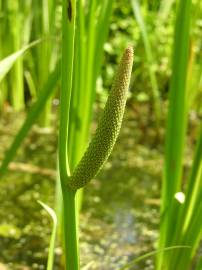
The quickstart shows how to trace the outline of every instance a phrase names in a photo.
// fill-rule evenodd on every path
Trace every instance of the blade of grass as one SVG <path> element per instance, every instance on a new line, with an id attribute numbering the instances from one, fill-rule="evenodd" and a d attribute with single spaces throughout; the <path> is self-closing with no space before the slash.
<path id="1" fill-rule="evenodd" d="M 6 75 L 12 67 L 13 65 L 18 59 L 20 57 L 29 49 L 38 44 L 42 41 L 41 40 L 37 40 L 23 47 L 23 48 L 8 56 L 2 60 L 0 62 L 0 83 L 2 80 Z"/>
<path id="2" fill-rule="evenodd" d="M 113 5 L 114 1 L 112 0 L 103 0 L 101 3 L 100 12 L 99 16 L 97 20 L 95 45 L 96 47 L 95 51 L 96 55 L 96 57 L 94 57 L 94 80 L 96 80 L 100 72 L 101 65 L 104 51 L 103 48 L 105 42 L 109 31 L 110 20 L 112 12 Z M 95 86 L 95 81 L 94 84 Z"/>
<path id="3" fill-rule="evenodd" d="M 81 108 L 82 101 L 85 95 L 84 87 L 85 83 L 84 84 L 85 76 L 85 53 L 86 55 L 85 45 L 86 39 L 85 41 L 84 14 L 84 8 L 83 4 L 81 0 L 79 0 L 77 6 L 78 11 L 77 22 L 77 30 L 75 34 L 75 38 L 76 42 L 75 47 L 74 70 L 73 85 L 73 89 L 71 99 L 70 119 L 69 128 L 69 161 L 70 169 L 73 170 L 80 158 L 78 155 L 79 149 L 83 147 L 83 146 L 80 140 L 82 122 L 84 121 L 82 117 Z"/>
<path id="4" fill-rule="evenodd" d="M 5 32 L 7 28 L 5 20 L 5 15 L 3 2 L 1 0 L 0 2 L 0 22 L 1 26 L 0 31 L 0 59 L 3 59 L 7 53 L 6 51 L 5 53 L 5 47 L 6 49 L 5 43 L 2 41 L 5 41 Z M 0 80 L 0 110 L 2 110 L 6 100 L 8 99 L 8 81 L 4 80 L 2 83 Z"/>
<path id="5" fill-rule="evenodd" d="M 55 245 L 57 230 L 57 217 L 53 209 L 51 208 L 46 204 L 40 201 L 37 202 L 46 210 L 46 211 L 50 216 L 53 222 L 53 226 L 51 236 L 49 248 L 48 258 L 47 263 L 47 270 L 53 270 L 54 264 L 54 253 Z"/>
<path id="6" fill-rule="evenodd" d="M 39 80 L 40 85 L 43 85 L 47 78 L 50 70 L 51 49 L 51 47 L 53 47 L 50 42 L 45 42 L 41 44 L 40 48 L 38 48 L 40 57 L 39 68 L 40 79 Z M 42 14 L 41 18 L 41 22 L 42 36 L 46 37 L 50 35 L 50 21 L 49 15 L 50 17 L 49 10 L 49 4 L 51 1 L 46 0 L 42 0 L 41 3 Z M 40 116 L 39 119 L 39 123 L 43 126 L 49 126 L 50 124 L 51 107 L 52 101 L 51 96 L 46 102 L 43 111 Z"/>
<path id="7" fill-rule="evenodd" d="M 164 186 L 165 187 L 164 192 L 165 196 L 163 196 L 163 206 L 168 205 L 169 201 L 173 196 L 180 188 L 182 172 L 182 164 L 184 145 L 186 126 L 187 115 L 187 111 L 185 106 L 186 88 L 187 68 L 188 64 L 189 42 L 189 30 L 190 18 L 191 0 L 181 1 L 179 3 L 176 24 L 174 41 L 173 58 L 172 75 L 170 85 L 169 108 L 167 129 L 166 146 Z"/>
<path id="8" fill-rule="evenodd" d="M 18 133 L 14 139 L 14 140 L 11 146 L 7 152 L 2 162 L 0 169 L 0 173 L 1 175 L 5 173 L 9 163 L 14 157 L 17 151 L 25 137 L 35 121 L 36 121 L 38 116 L 42 110 L 47 99 L 51 94 L 55 88 L 55 87 L 60 75 L 60 65 L 58 64 L 54 72 L 51 73 L 46 83 L 43 88 L 40 92 L 41 93 L 34 105 L 31 108 L 28 114 L 26 119 Z"/>
<path id="9" fill-rule="evenodd" d="M 186 195 L 186 199 L 184 209 L 184 210 L 183 234 L 186 230 L 188 225 L 191 221 L 195 213 L 194 209 L 197 204 L 198 206 L 199 200 L 199 190 L 201 190 L 202 186 L 202 135 L 202 125 L 201 127 L 200 135 L 199 137 L 196 149 L 195 157 L 192 166 L 190 177 L 188 181 L 186 189 L 187 191 Z"/>
<path id="10" fill-rule="evenodd" d="M 202 208 L 202 203 L 200 199 L 200 203 L 197 206 L 195 210 L 195 214 L 192 221 L 191 222 L 188 227 L 185 234 L 181 237 L 180 242 L 189 244 L 191 247 L 190 251 L 178 252 L 175 253 L 171 258 L 168 265 L 168 270 L 170 266 L 174 267 L 174 269 L 179 270 L 190 269 L 190 268 L 192 264 L 192 260 L 195 254 L 197 248 L 200 242 L 202 234 L 201 224 Z M 202 192 L 200 190 L 200 196 L 202 196 Z"/>
<path id="11" fill-rule="evenodd" d="M 21 8 L 23 11 L 23 16 L 22 14 L 23 20 L 23 33 L 21 33 L 22 45 L 25 45 L 29 43 L 30 41 L 32 29 L 33 16 L 33 12 L 29 12 L 32 10 L 32 0 L 26 0 L 28 1 L 23 1 L 23 3 L 21 3 Z"/>
<path id="12" fill-rule="evenodd" d="M 125 265 L 121 268 L 118 270 L 124 270 L 134 266 L 137 263 L 155 255 L 159 253 L 163 253 L 167 251 L 171 251 L 171 250 L 175 249 L 190 248 L 190 246 L 185 246 L 181 245 L 183 246 L 178 246 L 166 247 L 162 249 L 153 251 L 151 252 L 149 252 L 143 255 L 139 256 L 127 264 Z"/>
<path id="13" fill-rule="evenodd" d="M 34 100 L 37 98 L 37 93 L 33 79 L 29 71 L 25 71 L 25 78 L 29 88 L 31 98 Z"/>
<path id="14" fill-rule="evenodd" d="M 94 93 L 94 91 L 92 91 L 93 85 L 93 67 L 95 51 L 95 37 L 96 33 L 95 33 L 96 9 L 96 2 L 97 1 L 94 0 L 90 1 L 90 4 L 88 16 L 87 27 L 87 40 L 86 45 L 88 49 L 85 56 L 86 56 L 85 62 L 86 68 L 86 75 L 85 73 L 86 81 L 86 88 L 84 98 L 81 106 L 81 110 L 83 115 L 82 127 L 81 132 L 81 140 L 83 146 L 87 140 L 86 136 L 87 136 L 86 132 L 88 132 L 88 126 L 90 121 L 89 119 L 90 115 L 89 114 L 90 108 L 92 108 L 92 100 L 93 100 L 92 96 Z"/>
<path id="15" fill-rule="evenodd" d="M 202 158 L 202 126 L 201 129 L 195 153 L 194 162 L 193 160 L 192 168 L 186 189 L 186 198 L 184 206 L 180 214 L 176 229 L 175 237 L 173 241 L 177 241 L 181 243 L 188 243 L 192 245 L 192 249 L 188 252 L 184 252 L 183 254 L 175 254 L 176 265 L 179 261 L 182 269 L 186 269 L 187 265 L 189 265 L 195 253 L 201 239 L 202 234 L 201 223 L 202 209 L 201 198 L 202 194 L 201 190 L 202 186 L 202 166 L 201 162 Z M 174 260 L 171 261 L 174 263 Z"/>
<path id="16" fill-rule="evenodd" d="M 8 18 L 8 26 L 10 30 L 8 33 L 9 35 L 9 46 L 11 50 L 9 53 L 13 51 L 18 51 L 22 46 L 21 32 L 22 34 L 23 32 L 23 26 L 21 17 L 22 15 L 20 7 L 20 2 L 18 1 L 7 0 L 6 2 L 7 6 Z M 18 58 L 14 64 L 10 74 L 11 78 L 10 93 L 11 103 L 14 109 L 17 111 L 24 109 L 25 103 L 24 98 L 24 87 L 23 66 L 23 60 L 22 58 Z"/>
<path id="17" fill-rule="evenodd" d="M 33 1 L 32 4 L 33 9 L 32 35 L 36 38 L 51 39 L 51 42 L 47 42 L 43 43 L 35 49 L 33 50 L 31 56 L 34 58 L 30 62 L 34 61 L 34 65 L 30 67 L 33 80 L 35 85 L 38 85 L 37 92 L 38 96 L 40 94 L 39 91 L 45 82 L 49 74 L 55 66 L 56 61 L 58 54 L 57 55 L 58 44 L 57 39 L 54 38 L 56 31 L 59 27 L 57 24 L 57 18 L 58 14 L 57 10 L 59 3 L 56 7 L 56 0 L 42 0 L 40 1 Z M 52 95 L 47 101 L 44 107 L 44 109 L 40 115 L 38 120 L 38 124 L 43 127 L 46 126 L 50 126 L 51 115 L 52 105 Z M 40 59 L 39 61 L 35 61 L 35 59 Z"/>
<path id="18" fill-rule="evenodd" d="M 175 26 L 172 66 L 172 73 L 170 85 L 169 104 L 169 109 L 167 121 L 166 136 L 165 162 L 164 169 L 163 180 L 162 195 L 161 212 L 164 217 L 161 221 L 160 236 L 160 248 L 170 244 L 169 242 L 173 234 L 173 225 L 169 222 L 178 215 L 174 211 L 172 202 L 174 197 L 174 194 L 181 190 L 183 163 L 183 154 L 185 143 L 185 135 L 187 124 L 186 92 L 187 69 L 188 65 L 189 45 L 190 13 L 191 15 L 191 0 L 180 0 L 178 3 L 177 14 Z M 163 259 L 166 268 L 166 263 L 163 256 L 159 256 L 158 263 L 158 269 L 162 268 Z M 170 211 L 165 213 L 169 206 Z"/>
<path id="19" fill-rule="evenodd" d="M 143 16 L 142 16 L 138 0 L 131 0 L 131 2 L 135 18 L 140 29 L 144 45 L 146 55 L 148 64 L 149 75 L 152 89 L 153 99 L 154 108 L 156 120 L 157 121 L 157 125 L 158 127 L 161 115 L 161 111 L 160 98 L 158 84 L 155 72 L 153 68 L 154 64 L 154 59 L 150 42 L 148 34 L 144 20 Z"/>

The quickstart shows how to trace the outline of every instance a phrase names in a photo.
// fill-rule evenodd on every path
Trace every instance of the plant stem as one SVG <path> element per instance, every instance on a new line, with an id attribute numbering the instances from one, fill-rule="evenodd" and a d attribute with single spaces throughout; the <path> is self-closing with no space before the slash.
<path id="1" fill-rule="evenodd" d="M 66 270 L 79 270 L 79 259 L 77 229 L 77 217 L 76 196 L 76 192 L 71 190 L 67 187 L 63 190 L 63 216 L 64 236 L 65 248 L 65 252 Z"/>
<path id="2" fill-rule="evenodd" d="M 137 23 L 139 26 L 141 33 L 143 42 L 145 49 L 146 56 L 148 64 L 148 68 L 151 85 L 153 98 L 153 104 L 157 127 L 159 128 L 160 121 L 161 117 L 161 107 L 159 89 L 156 75 L 154 70 L 153 69 L 154 59 L 152 49 L 150 42 L 149 37 L 144 19 L 141 13 L 141 11 L 139 3 L 137 0 L 131 0 L 133 10 Z"/>
<path id="3" fill-rule="evenodd" d="M 19 58 L 14 65 L 13 69 L 11 73 L 12 80 L 11 97 L 11 101 L 13 108 L 17 111 L 24 109 L 25 104 L 24 103 L 24 92 L 23 71 L 23 60 Z M 10 14 L 9 19 L 9 26 L 11 30 L 10 32 L 10 36 L 11 52 L 14 52 L 20 49 L 22 45 L 21 42 L 21 36 L 20 34 L 22 30 L 20 8 L 19 1 L 8 1 L 8 10 Z M 13 29 L 13 23 L 15 23 L 15 27 Z"/>
<path id="4" fill-rule="evenodd" d="M 176 222 L 176 216 L 179 220 L 179 207 L 176 209 L 176 202 L 174 195 L 182 189 L 183 161 L 183 156 L 185 144 L 185 138 L 187 126 L 187 108 L 186 104 L 187 86 L 187 73 L 189 54 L 189 43 L 190 39 L 189 35 L 190 29 L 190 23 L 191 9 L 192 5 L 191 0 L 180 0 L 178 3 L 175 26 L 173 50 L 172 69 L 172 73 L 170 85 L 169 102 L 169 109 L 167 121 L 166 136 L 165 162 L 163 174 L 162 199 L 161 204 L 161 215 L 160 238 L 159 244 L 161 248 L 171 245 L 180 244 L 174 240 L 172 241 L 173 236 L 176 232 L 176 225 L 173 229 L 173 222 Z M 169 269 L 173 263 L 173 252 L 167 256 L 162 255 L 158 256 L 158 270 L 163 269 Z M 181 230 L 178 234 L 181 234 Z"/>
<path id="5" fill-rule="evenodd" d="M 72 88 L 73 67 L 74 57 L 75 24 L 76 0 L 63 0 L 62 27 L 62 68 L 61 72 L 62 76 L 61 90 L 60 101 L 60 118 L 59 141 L 59 162 L 60 178 L 62 190 L 63 200 L 63 217 L 64 225 L 63 229 L 64 235 L 65 257 L 65 270 L 79 270 L 78 247 L 77 235 L 76 212 L 76 193 L 68 188 L 67 183 L 69 175 L 70 175 L 68 157 L 67 155 L 68 151 L 68 140 L 69 118 L 70 104 Z"/>

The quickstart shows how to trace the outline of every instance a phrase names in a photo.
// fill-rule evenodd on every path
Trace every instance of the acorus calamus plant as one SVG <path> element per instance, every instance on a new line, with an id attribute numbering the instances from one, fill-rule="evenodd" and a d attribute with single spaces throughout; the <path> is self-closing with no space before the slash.
<path id="1" fill-rule="evenodd" d="M 85 153 L 71 175 L 70 172 L 66 171 L 66 178 L 62 179 L 64 176 L 64 168 L 62 168 L 64 161 L 61 154 L 64 153 L 64 145 L 68 145 L 64 142 L 60 141 L 59 147 L 60 159 L 60 174 L 62 186 L 64 214 L 64 234 L 66 265 L 66 269 L 79 270 L 78 248 L 76 208 L 76 194 L 78 189 L 84 187 L 99 171 L 109 156 L 117 139 L 120 129 L 125 108 L 133 63 L 133 49 L 130 45 L 125 51 L 119 65 L 112 88 L 110 93 L 102 115 L 98 124 L 97 129 Z M 62 125 L 65 115 L 63 115 L 62 107 L 61 106 L 60 120 Z M 66 137 L 61 137 L 63 131 L 60 127 L 60 139 Z M 61 93 L 61 98 L 63 97 L 63 93 Z M 65 161 L 67 161 L 67 157 L 65 157 Z"/>

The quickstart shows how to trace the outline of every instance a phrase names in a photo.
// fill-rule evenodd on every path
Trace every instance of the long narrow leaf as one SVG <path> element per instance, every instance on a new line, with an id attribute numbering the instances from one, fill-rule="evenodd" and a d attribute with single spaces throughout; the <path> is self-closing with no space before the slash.
<path id="1" fill-rule="evenodd" d="M 139 262 L 144 260 L 155 255 L 159 253 L 164 253 L 164 252 L 176 249 L 182 249 L 186 248 L 184 249 L 190 248 L 190 246 L 185 246 L 181 245 L 183 246 L 173 246 L 164 248 L 159 250 L 154 250 L 156 251 L 149 252 L 143 255 L 139 256 L 127 264 L 125 265 L 121 268 L 118 270 L 123 270 L 131 268 L 133 266 Z"/>
<path id="2" fill-rule="evenodd" d="M 55 88 L 55 87 L 60 75 L 60 68 L 59 64 L 58 64 L 54 72 L 50 74 L 50 75 L 47 81 L 42 90 L 40 95 L 35 103 L 32 107 L 28 114 L 26 119 L 18 133 L 15 138 L 11 146 L 5 155 L 4 159 L 0 168 L 0 174 L 2 175 L 6 170 L 10 162 L 14 157 L 17 151 L 25 137 L 35 121 L 37 120 L 37 118 L 42 110 L 47 100 L 50 96 Z"/>
<path id="3" fill-rule="evenodd" d="M 48 258 L 47 265 L 47 270 L 53 270 L 54 258 L 54 253 L 55 245 L 57 230 L 57 216 L 54 210 L 51 208 L 46 204 L 40 201 L 37 202 L 44 208 L 51 218 L 53 222 L 53 226 L 51 236 L 49 248 Z"/>
<path id="4" fill-rule="evenodd" d="M 165 160 L 163 180 L 161 212 L 162 212 L 161 226 L 160 231 L 160 248 L 170 245 L 177 244 L 170 242 L 174 233 L 173 229 L 173 221 L 178 215 L 175 207 L 174 196 L 177 192 L 181 191 L 183 166 L 183 156 L 185 144 L 185 138 L 187 123 L 186 92 L 187 71 L 188 67 L 189 45 L 190 18 L 191 14 L 191 0 L 180 0 L 178 3 L 177 14 L 175 26 L 172 66 L 172 73 L 170 85 L 169 106 L 166 134 L 166 143 Z M 169 269 L 168 263 L 162 255 L 160 255 L 158 261 L 158 269 L 166 268 L 164 269 Z"/>
<path id="5" fill-rule="evenodd" d="M 158 123 L 160 119 L 161 111 L 160 98 L 158 85 L 156 75 L 153 69 L 154 58 L 152 52 L 152 50 L 148 34 L 144 20 L 143 16 L 142 16 L 138 0 L 131 0 L 133 10 L 135 17 L 140 29 L 144 45 L 147 59 L 148 65 L 149 73 L 152 89 L 153 98 L 154 108 L 156 119 L 156 120 Z"/>
<path id="6" fill-rule="evenodd" d="M 18 60 L 18 58 L 22 56 L 27 50 L 41 42 L 41 40 L 37 40 L 24 47 L 16 52 L 12 54 L 0 61 L 0 83 L 2 80 L 6 75 L 12 67 L 14 63 Z"/>

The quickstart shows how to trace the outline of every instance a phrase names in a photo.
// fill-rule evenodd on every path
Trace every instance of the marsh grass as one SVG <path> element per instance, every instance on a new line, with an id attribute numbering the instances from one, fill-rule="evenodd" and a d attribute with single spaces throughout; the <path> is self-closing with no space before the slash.
<path id="1" fill-rule="evenodd" d="M 140 29 L 145 49 L 145 51 L 149 75 L 152 88 L 152 95 L 154 111 L 156 124 L 158 129 L 158 127 L 161 121 L 161 114 L 162 110 L 161 105 L 160 94 L 157 79 L 156 74 L 154 70 L 154 59 L 151 46 L 149 37 L 148 33 L 144 19 L 142 15 L 141 9 L 138 0 L 131 0 L 131 2 L 135 18 L 138 25 Z"/>
<path id="2" fill-rule="evenodd" d="M 190 0 L 179 1 L 177 8 L 173 49 L 172 68 L 172 72 L 170 86 L 169 105 L 169 109 L 167 121 L 165 161 L 162 188 L 161 217 L 160 240 L 160 248 L 175 245 L 188 245 L 192 248 L 185 250 L 180 250 L 172 251 L 167 254 L 158 256 L 158 269 L 175 269 L 179 270 L 184 269 L 190 269 L 194 255 L 195 255 L 201 236 L 201 210 L 199 197 L 201 196 L 200 192 L 201 182 L 201 171 L 200 167 L 201 157 L 201 133 L 197 139 L 197 147 L 191 170 L 190 176 L 184 189 L 183 184 L 183 168 L 184 152 L 186 141 L 186 135 L 188 119 L 188 111 L 190 107 L 187 105 L 188 77 L 189 52 L 190 46 L 190 23 L 192 11 L 192 4 Z M 179 202 L 175 197 L 176 194 L 182 191 L 185 193 L 185 202 Z"/>
<path id="3" fill-rule="evenodd" d="M 61 91 L 61 112 L 63 121 L 60 126 L 62 130 L 59 135 L 65 136 L 60 139 L 62 145 L 59 149 L 59 158 L 62 150 L 64 170 L 60 168 L 60 174 L 61 182 L 66 181 L 66 173 L 70 170 L 65 166 L 69 163 L 71 167 L 75 166 L 84 150 L 87 142 L 89 134 L 93 103 L 95 95 L 96 83 L 96 78 L 98 77 L 102 59 L 103 51 L 103 45 L 107 36 L 109 25 L 109 20 L 112 9 L 112 1 L 105 0 L 97 5 L 93 4 L 87 7 L 88 14 L 85 14 L 86 8 L 80 0 L 78 3 L 78 16 L 77 21 L 75 16 L 76 8 L 76 3 L 72 7 L 74 19 L 70 22 L 66 12 L 67 8 L 67 3 L 63 1 L 63 14 L 62 18 L 63 22 L 62 59 L 62 65 L 61 74 L 62 78 Z M 22 142 L 42 111 L 46 103 L 50 99 L 60 75 L 60 64 L 58 64 L 53 72 L 49 74 L 46 80 L 44 79 L 41 90 L 36 88 L 29 72 L 28 78 L 33 96 L 37 99 L 27 116 L 27 118 L 16 136 L 1 165 L 1 175 L 6 172 L 8 165 L 15 155 Z M 77 228 L 76 224 L 76 202 L 75 191 L 73 194 L 69 189 L 68 196 L 64 195 L 64 202 L 68 199 L 70 203 L 64 203 L 64 212 L 65 210 L 64 221 L 66 230 L 64 236 L 64 240 L 70 223 L 71 227 L 69 231 L 68 241 L 67 245 L 74 246 L 74 255 L 67 253 L 66 260 L 68 269 L 76 269 L 79 267 L 78 262 L 78 256 L 75 238 L 71 237 L 74 230 L 76 239 L 76 232 Z M 72 223 L 67 222 L 69 213 L 72 214 Z M 44 21 L 44 31 L 48 29 L 47 21 Z M 89 24 L 86 23 L 88 16 L 92 16 Z M 48 67 L 50 63 L 45 63 L 41 68 Z M 86 51 L 85 46 L 90 46 L 91 50 Z M 77 22 L 77 32 L 73 31 Z M 96 27 L 100 28 L 100 32 L 95 31 Z M 46 52 L 46 45 L 42 45 L 42 47 Z M 87 86 L 83 83 L 87 77 Z M 70 158 L 67 163 L 67 152 Z M 47 75 L 50 68 L 46 68 Z M 48 4 L 44 0 L 43 5 Z M 73 46 L 76 39 L 76 47 Z M 70 238 L 73 242 L 68 243 Z M 78 127 L 78 117 L 80 125 Z M 63 143 L 66 142 L 66 147 Z M 64 188 L 65 192 L 66 195 L 66 188 Z"/>
<path id="4" fill-rule="evenodd" d="M 54 42 L 50 41 L 55 33 L 57 26 L 56 20 L 58 20 L 56 5 L 59 2 L 55 0 L 50 0 L 34 1 L 30 0 L 24 1 L 15 1 L 9 0 L 0 2 L 1 22 L 0 36 L 1 42 L 1 52 L 0 57 L 2 59 L 20 50 L 29 44 L 33 40 L 43 39 L 49 41 L 43 42 L 38 46 L 29 51 L 25 58 L 17 58 L 12 69 L 7 76 L 7 78 L 1 85 L 1 105 L 9 101 L 10 105 L 17 111 L 25 109 L 27 105 L 27 92 L 30 91 L 30 97 L 34 99 L 39 94 L 39 90 L 43 87 L 48 78 L 49 73 L 53 70 L 57 61 L 57 51 L 58 41 Z M 51 105 L 51 98 L 46 103 L 44 111 L 40 118 L 41 125 L 46 126 L 50 125 Z"/>

